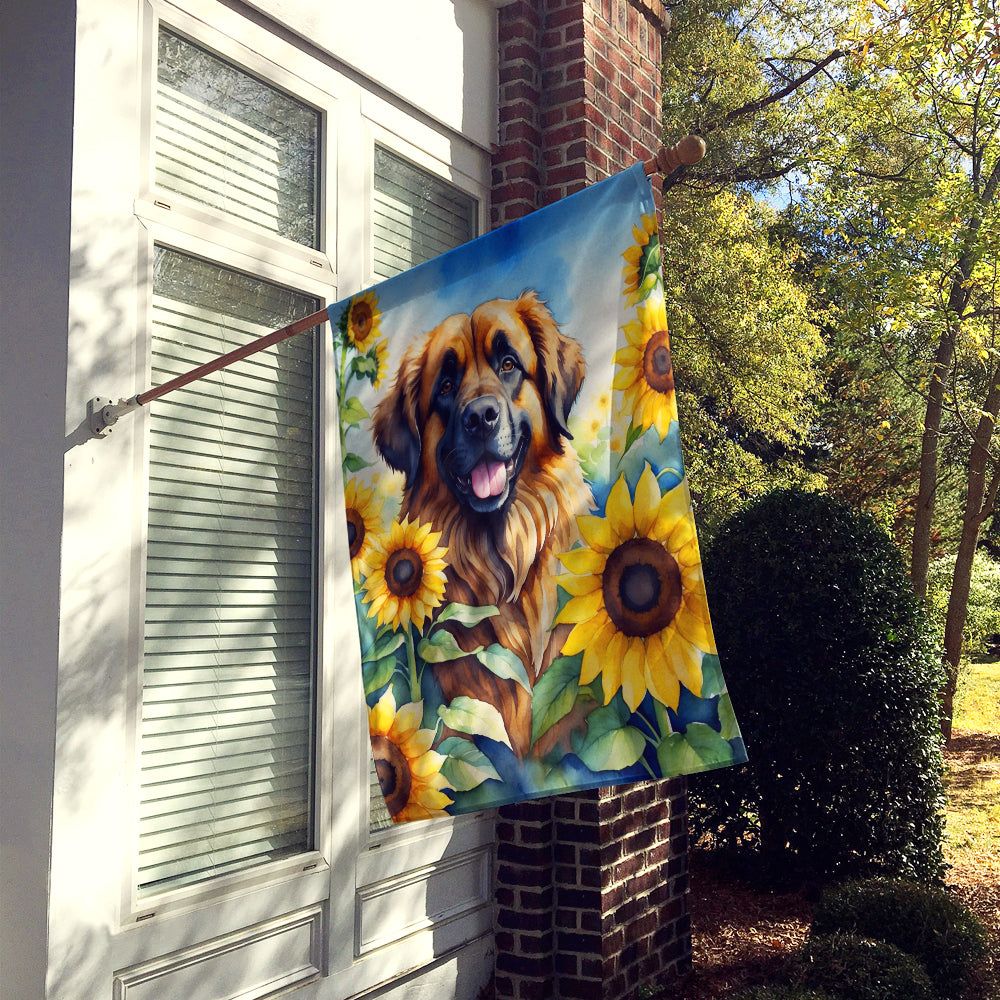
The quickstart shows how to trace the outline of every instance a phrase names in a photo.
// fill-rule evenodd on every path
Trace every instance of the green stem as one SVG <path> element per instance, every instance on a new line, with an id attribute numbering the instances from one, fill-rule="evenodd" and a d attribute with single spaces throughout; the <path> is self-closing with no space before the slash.
<path id="1" fill-rule="evenodd" d="M 415 647 L 411 630 L 407 628 L 406 637 L 406 644 L 409 667 L 410 677 L 411 700 L 415 702 L 421 700 L 421 688 L 420 677 L 417 666 Z"/>

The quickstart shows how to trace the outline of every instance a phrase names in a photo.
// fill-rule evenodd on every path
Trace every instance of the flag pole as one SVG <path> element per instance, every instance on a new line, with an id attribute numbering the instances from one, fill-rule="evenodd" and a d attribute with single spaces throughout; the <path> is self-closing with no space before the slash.
<path id="1" fill-rule="evenodd" d="M 92 433 L 99 437 L 105 436 L 119 417 L 192 382 L 222 369 L 237 361 L 247 358 L 267 348 L 315 327 L 328 319 L 328 311 L 324 308 L 203 364 L 156 387 L 151 388 L 126 399 L 119 399 L 117 403 L 101 397 L 95 397 L 88 401 L 88 419 Z"/>
<path id="2" fill-rule="evenodd" d="M 92 435 L 104 438 L 121 416 L 190 383 L 323 323 L 329 318 L 325 308 L 271 333 L 262 336 L 213 360 L 203 364 L 156 387 L 148 389 L 129 398 L 116 401 L 98 396 L 89 400 L 87 405 L 88 421 Z M 693 165 L 701 160 L 706 150 L 705 140 L 695 135 L 688 135 L 671 147 L 661 146 L 653 157 L 643 162 L 644 172 L 648 175 L 659 173 L 666 176 L 683 165 Z"/>

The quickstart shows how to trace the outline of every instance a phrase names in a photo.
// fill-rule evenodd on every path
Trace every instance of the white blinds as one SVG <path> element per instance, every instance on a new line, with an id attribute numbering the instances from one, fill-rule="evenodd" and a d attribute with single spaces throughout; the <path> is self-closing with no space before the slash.
<path id="1" fill-rule="evenodd" d="M 141 895 L 237 870 L 311 847 L 314 571 L 314 334 L 310 331 L 169 394 L 150 407 L 150 467 L 142 712 L 139 883 Z M 154 272 L 152 384 L 158 384 L 318 308 L 314 299 L 167 249 L 157 248 Z"/>
<path id="2" fill-rule="evenodd" d="M 155 113 L 154 146 L 157 187 L 223 211 L 231 217 L 308 246 L 317 247 L 318 143 L 320 115 L 317 111 L 196 46 L 165 28 L 159 30 L 159 56 Z"/>
<path id="3" fill-rule="evenodd" d="M 387 150 L 377 146 L 375 150 L 374 245 L 374 272 L 380 281 L 465 243 L 477 235 L 476 201 L 463 191 L 416 167 Z"/>

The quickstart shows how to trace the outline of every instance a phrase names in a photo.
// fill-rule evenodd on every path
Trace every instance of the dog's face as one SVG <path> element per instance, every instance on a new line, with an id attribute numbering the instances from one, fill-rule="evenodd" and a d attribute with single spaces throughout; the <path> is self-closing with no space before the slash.
<path id="1" fill-rule="evenodd" d="M 459 314 L 446 319 L 405 353 L 392 389 L 377 405 L 373 422 L 377 447 L 390 466 L 406 474 L 408 491 L 444 500 L 443 489 L 470 515 L 488 515 L 502 510 L 510 503 L 526 465 L 536 469 L 550 456 L 562 454 L 569 412 L 582 384 L 585 365 L 578 343 L 560 332 L 548 310 L 531 291 L 514 300 L 493 300 L 478 306 L 471 315 Z"/>

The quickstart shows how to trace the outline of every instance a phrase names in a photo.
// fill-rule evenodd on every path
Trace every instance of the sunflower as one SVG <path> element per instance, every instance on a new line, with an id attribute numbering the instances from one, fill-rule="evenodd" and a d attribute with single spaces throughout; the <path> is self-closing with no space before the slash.
<path id="1" fill-rule="evenodd" d="M 363 601 L 371 604 L 367 617 L 377 616 L 377 625 L 391 623 L 393 629 L 408 628 L 411 623 L 420 631 L 433 609 L 442 605 L 445 585 L 446 549 L 437 545 L 441 533 L 432 531 L 431 526 L 404 518 L 402 522 L 394 520 L 389 530 L 373 540 L 372 547 L 364 561 L 367 575 L 363 585 L 366 592 Z"/>
<path id="2" fill-rule="evenodd" d="M 572 596 L 556 617 L 556 622 L 574 625 L 561 651 L 567 656 L 583 652 L 580 683 L 588 684 L 601 674 L 605 704 L 619 688 L 630 710 L 635 711 L 647 692 L 662 703 L 677 709 L 681 684 L 700 697 L 702 682 L 701 662 L 704 654 L 715 652 L 698 546 L 686 482 L 661 495 L 656 476 L 647 462 L 636 487 L 634 502 L 623 474 L 611 489 L 606 505 L 606 516 L 583 515 L 576 518 L 586 545 L 558 556 L 568 571 L 555 579 Z"/>
<path id="3" fill-rule="evenodd" d="M 352 573 L 355 583 L 359 583 L 363 561 L 371 546 L 373 538 L 381 526 L 381 511 L 384 500 L 375 490 L 353 478 L 348 480 L 345 486 L 345 502 L 350 558 Z"/>
<path id="4" fill-rule="evenodd" d="M 380 332 L 381 312 L 378 307 L 378 299 L 370 290 L 356 296 L 351 300 L 347 318 L 346 331 L 349 341 L 362 353 L 366 353 Z"/>
<path id="5" fill-rule="evenodd" d="M 389 813 L 397 823 L 446 815 L 445 809 L 453 800 L 442 790 L 449 786 L 440 768 L 447 758 L 430 748 L 435 735 L 434 730 L 419 728 L 423 713 L 423 702 L 405 704 L 397 712 L 393 692 L 390 686 L 369 713 L 369 728 L 376 771 Z"/>
<path id="6" fill-rule="evenodd" d="M 389 350 L 387 342 L 385 338 L 380 338 L 375 342 L 374 349 L 374 358 L 376 365 L 376 372 L 373 381 L 373 386 L 376 390 L 380 388 L 382 383 L 388 371 L 389 354 Z"/>
<path id="7" fill-rule="evenodd" d="M 646 299 L 637 307 L 637 319 L 629 322 L 622 328 L 628 343 L 616 352 L 615 361 L 619 368 L 614 377 L 613 388 L 624 392 L 622 409 L 631 414 L 633 426 L 641 426 L 645 430 L 655 426 L 661 440 L 666 437 L 672 422 L 677 421 L 677 408 L 665 306 L 662 297 L 657 295 Z"/>
<path id="8" fill-rule="evenodd" d="M 627 263 L 621 271 L 626 283 L 623 292 L 630 307 L 642 298 L 649 295 L 659 280 L 659 271 L 661 262 L 658 230 L 655 214 L 644 214 L 641 218 L 641 225 L 633 227 L 634 242 L 622 255 Z"/>

